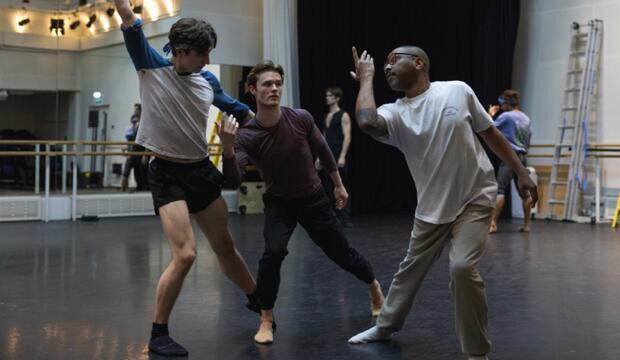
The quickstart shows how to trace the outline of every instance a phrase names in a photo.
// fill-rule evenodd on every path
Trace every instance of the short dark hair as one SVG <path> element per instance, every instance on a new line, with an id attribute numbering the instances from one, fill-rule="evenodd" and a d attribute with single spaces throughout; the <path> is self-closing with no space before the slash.
<path id="1" fill-rule="evenodd" d="M 192 18 L 182 18 L 173 24 L 169 32 L 168 36 L 170 44 L 172 47 L 173 55 L 175 55 L 175 49 L 189 51 L 193 49 L 198 53 L 203 54 L 217 46 L 217 35 L 211 24 L 203 20 Z"/>
<path id="2" fill-rule="evenodd" d="M 396 52 L 402 52 L 413 56 L 422 59 L 424 64 L 423 68 L 423 72 L 428 75 L 430 71 L 430 60 L 428 54 L 421 48 L 417 46 L 411 45 L 404 45 L 397 48 L 393 50 Z"/>
<path id="3" fill-rule="evenodd" d="M 255 65 L 249 73 L 247 79 L 248 85 L 253 86 L 257 85 L 258 78 L 260 74 L 264 72 L 271 71 L 278 73 L 284 80 L 284 72 L 283 68 L 279 65 L 275 64 L 272 61 L 268 60 L 266 61 Z"/>
<path id="4" fill-rule="evenodd" d="M 328 87 L 326 91 L 330 93 L 336 97 L 337 98 L 342 99 L 343 95 L 343 91 L 341 88 L 337 87 Z"/>
<path id="5" fill-rule="evenodd" d="M 510 89 L 506 89 L 501 93 L 500 98 L 504 99 L 507 104 L 514 106 L 519 106 L 520 104 L 520 94 L 518 91 Z"/>

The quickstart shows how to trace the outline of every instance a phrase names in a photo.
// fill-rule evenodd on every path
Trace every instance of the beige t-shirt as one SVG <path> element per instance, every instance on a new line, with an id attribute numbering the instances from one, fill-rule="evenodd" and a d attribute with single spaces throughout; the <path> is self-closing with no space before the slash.
<path id="1" fill-rule="evenodd" d="M 404 155 L 417 189 L 418 203 L 415 218 L 430 223 L 439 224 L 452 222 L 470 203 L 494 208 L 497 186 L 493 168 L 475 133 L 483 131 L 493 126 L 493 122 L 468 85 L 459 81 L 449 82 L 432 82 L 428 90 L 414 98 L 402 98 L 393 103 L 382 105 L 378 110 L 378 114 L 386 119 L 389 135 L 383 142 L 400 149 Z"/>

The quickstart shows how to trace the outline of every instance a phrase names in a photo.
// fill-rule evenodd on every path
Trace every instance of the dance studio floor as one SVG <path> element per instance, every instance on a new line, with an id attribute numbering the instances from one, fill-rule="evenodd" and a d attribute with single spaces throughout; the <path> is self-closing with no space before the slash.
<path id="1" fill-rule="evenodd" d="M 146 349 L 157 280 L 170 255 L 156 217 L 137 217 L 128 219 L 103 219 L 98 222 L 0 223 L 0 359 L 149 359 Z M 447 251 L 428 274 L 404 328 L 390 343 L 349 346 L 346 341 L 349 337 L 371 325 L 366 287 L 352 276 L 342 271 L 321 254 L 299 228 L 291 239 L 288 256 L 283 266 L 280 294 L 275 311 L 278 328 L 273 346 L 259 346 L 252 343 L 259 317 L 244 308 L 245 296 L 221 274 L 204 238 L 200 238 L 198 259 L 187 278 L 170 323 L 171 335 L 188 349 L 192 359 L 414 359 L 444 360 L 463 359 L 453 328 L 453 306 L 448 287 Z M 519 221 L 500 222 L 500 232 L 490 238 L 480 268 L 488 290 L 490 334 L 493 344 L 491 359 L 620 359 L 620 232 L 613 233 L 608 225 L 597 226 L 534 221 L 532 234 L 518 233 Z M 409 214 L 391 216 L 355 218 L 356 227 L 347 231 L 352 245 L 369 258 L 386 293 L 392 276 L 405 253 L 412 219 Z M 255 274 L 262 247 L 262 215 L 243 216 L 231 215 L 231 228 L 239 249 Z"/>

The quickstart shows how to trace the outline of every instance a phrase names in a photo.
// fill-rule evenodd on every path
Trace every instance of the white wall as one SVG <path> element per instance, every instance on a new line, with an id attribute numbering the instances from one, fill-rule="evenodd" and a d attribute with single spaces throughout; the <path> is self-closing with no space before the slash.
<path id="1" fill-rule="evenodd" d="M 182 0 L 181 16 L 203 18 L 212 24 L 218 35 L 218 44 L 211 56 L 211 62 L 219 64 L 253 66 L 263 59 L 262 0 Z"/>
<path id="2" fill-rule="evenodd" d="M 78 81 L 77 64 L 79 56 L 77 53 L 30 49 L 4 49 L 0 48 L 0 89 L 28 90 L 51 91 L 62 90 L 71 91 L 78 90 L 80 86 Z"/>
<path id="3" fill-rule="evenodd" d="M 600 92 L 600 109 L 598 142 L 620 143 L 620 119 L 616 110 L 617 98 L 620 93 L 620 18 L 620 0 L 522 0 L 521 17 L 514 62 L 513 86 L 522 93 L 522 108 L 533 120 L 533 136 L 532 143 L 554 143 L 560 117 L 567 66 L 572 22 L 585 23 L 595 18 L 604 20 Z M 620 189 L 620 158 L 603 161 L 603 186 L 614 192 Z M 551 149 L 546 149 L 547 154 Z"/>

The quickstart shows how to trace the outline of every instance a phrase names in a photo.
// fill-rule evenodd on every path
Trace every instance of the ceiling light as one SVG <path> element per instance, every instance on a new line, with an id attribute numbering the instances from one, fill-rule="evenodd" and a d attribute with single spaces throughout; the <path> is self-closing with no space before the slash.
<path id="1" fill-rule="evenodd" d="M 51 20 L 50 18 L 50 31 L 52 35 L 60 36 L 65 34 L 64 23 L 64 19 L 56 19 L 52 18 Z"/>
<path id="2" fill-rule="evenodd" d="M 92 14 L 89 19 L 89 20 L 86 25 L 86 27 L 90 28 L 93 25 L 97 18 L 95 14 Z"/>

